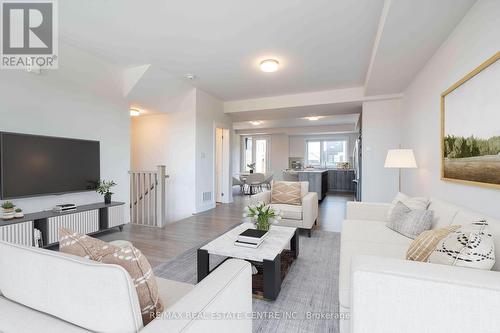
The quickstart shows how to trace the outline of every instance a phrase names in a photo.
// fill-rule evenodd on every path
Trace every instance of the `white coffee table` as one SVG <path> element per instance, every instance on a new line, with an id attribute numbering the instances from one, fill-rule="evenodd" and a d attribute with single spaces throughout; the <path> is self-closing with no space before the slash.
<path id="1" fill-rule="evenodd" d="M 248 229 L 255 228 L 252 223 L 243 223 L 198 249 L 197 255 L 198 283 L 202 280 L 211 272 L 209 268 L 209 254 L 245 260 L 263 265 L 264 293 L 264 297 L 273 300 L 277 298 L 281 287 L 281 253 L 289 244 L 294 257 L 297 258 L 299 251 L 299 237 L 297 228 L 280 226 L 271 226 L 269 233 L 259 247 L 255 249 L 233 245 L 238 235 Z"/>

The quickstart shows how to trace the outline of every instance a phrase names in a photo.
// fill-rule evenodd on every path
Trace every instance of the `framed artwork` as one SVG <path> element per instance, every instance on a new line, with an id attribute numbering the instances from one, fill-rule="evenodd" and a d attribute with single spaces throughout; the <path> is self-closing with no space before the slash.
<path id="1" fill-rule="evenodd" d="M 497 53 L 441 94 L 441 180 L 496 188 L 500 188 L 500 52 Z"/>

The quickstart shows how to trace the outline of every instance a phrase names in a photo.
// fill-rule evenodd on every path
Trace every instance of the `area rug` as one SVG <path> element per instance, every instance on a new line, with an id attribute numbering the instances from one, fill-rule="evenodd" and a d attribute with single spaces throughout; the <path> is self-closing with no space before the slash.
<path id="1" fill-rule="evenodd" d="M 253 321 L 253 332 L 335 332 L 339 332 L 338 311 L 338 276 L 340 241 L 340 234 L 326 231 L 313 231 L 311 238 L 300 236 L 300 250 L 299 257 L 294 262 L 283 282 L 279 297 L 274 301 L 269 301 L 253 298 L 253 304 L 254 318 L 259 317 Z M 196 284 L 197 269 L 196 264 L 197 257 L 196 253 L 198 246 L 154 268 L 155 274 L 160 277 L 177 281 Z M 224 258 L 210 257 L 210 263 L 214 266 Z"/>

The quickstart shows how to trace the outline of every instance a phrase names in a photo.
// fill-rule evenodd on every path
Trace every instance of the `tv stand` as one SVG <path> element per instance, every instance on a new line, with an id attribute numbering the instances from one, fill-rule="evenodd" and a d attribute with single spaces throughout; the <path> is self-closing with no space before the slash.
<path id="1" fill-rule="evenodd" d="M 124 216 L 124 202 L 113 202 L 107 205 L 103 202 L 79 206 L 74 210 L 65 212 L 45 211 L 27 214 L 22 218 L 11 220 L 6 220 L 0 219 L 0 240 L 2 240 L 29 246 L 34 246 L 34 228 L 40 230 L 42 235 L 42 247 L 47 248 L 57 246 L 59 238 L 58 233 L 58 229 L 62 227 L 70 229 L 83 234 L 94 235 L 117 228 L 122 231 L 125 223 Z"/>

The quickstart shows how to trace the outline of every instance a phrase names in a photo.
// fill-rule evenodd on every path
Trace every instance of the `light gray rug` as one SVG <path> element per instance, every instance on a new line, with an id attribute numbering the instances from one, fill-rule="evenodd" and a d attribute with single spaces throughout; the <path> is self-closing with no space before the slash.
<path id="1" fill-rule="evenodd" d="M 253 326 L 253 332 L 339 332 L 338 319 L 320 319 L 324 318 L 334 318 L 338 311 L 338 276 L 340 241 L 340 234 L 326 231 L 313 231 L 312 237 L 308 238 L 304 236 L 300 236 L 300 251 L 298 259 L 294 262 L 283 282 L 280 294 L 276 301 L 267 301 L 253 298 L 253 312 L 282 315 L 288 312 L 288 319 L 254 319 Z M 157 276 L 177 281 L 196 284 L 196 252 L 197 248 L 193 248 L 161 265 L 155 267 L 154 271 Z M 210 265 L 216 265 L 221 258 L 210 257 Z"/>

